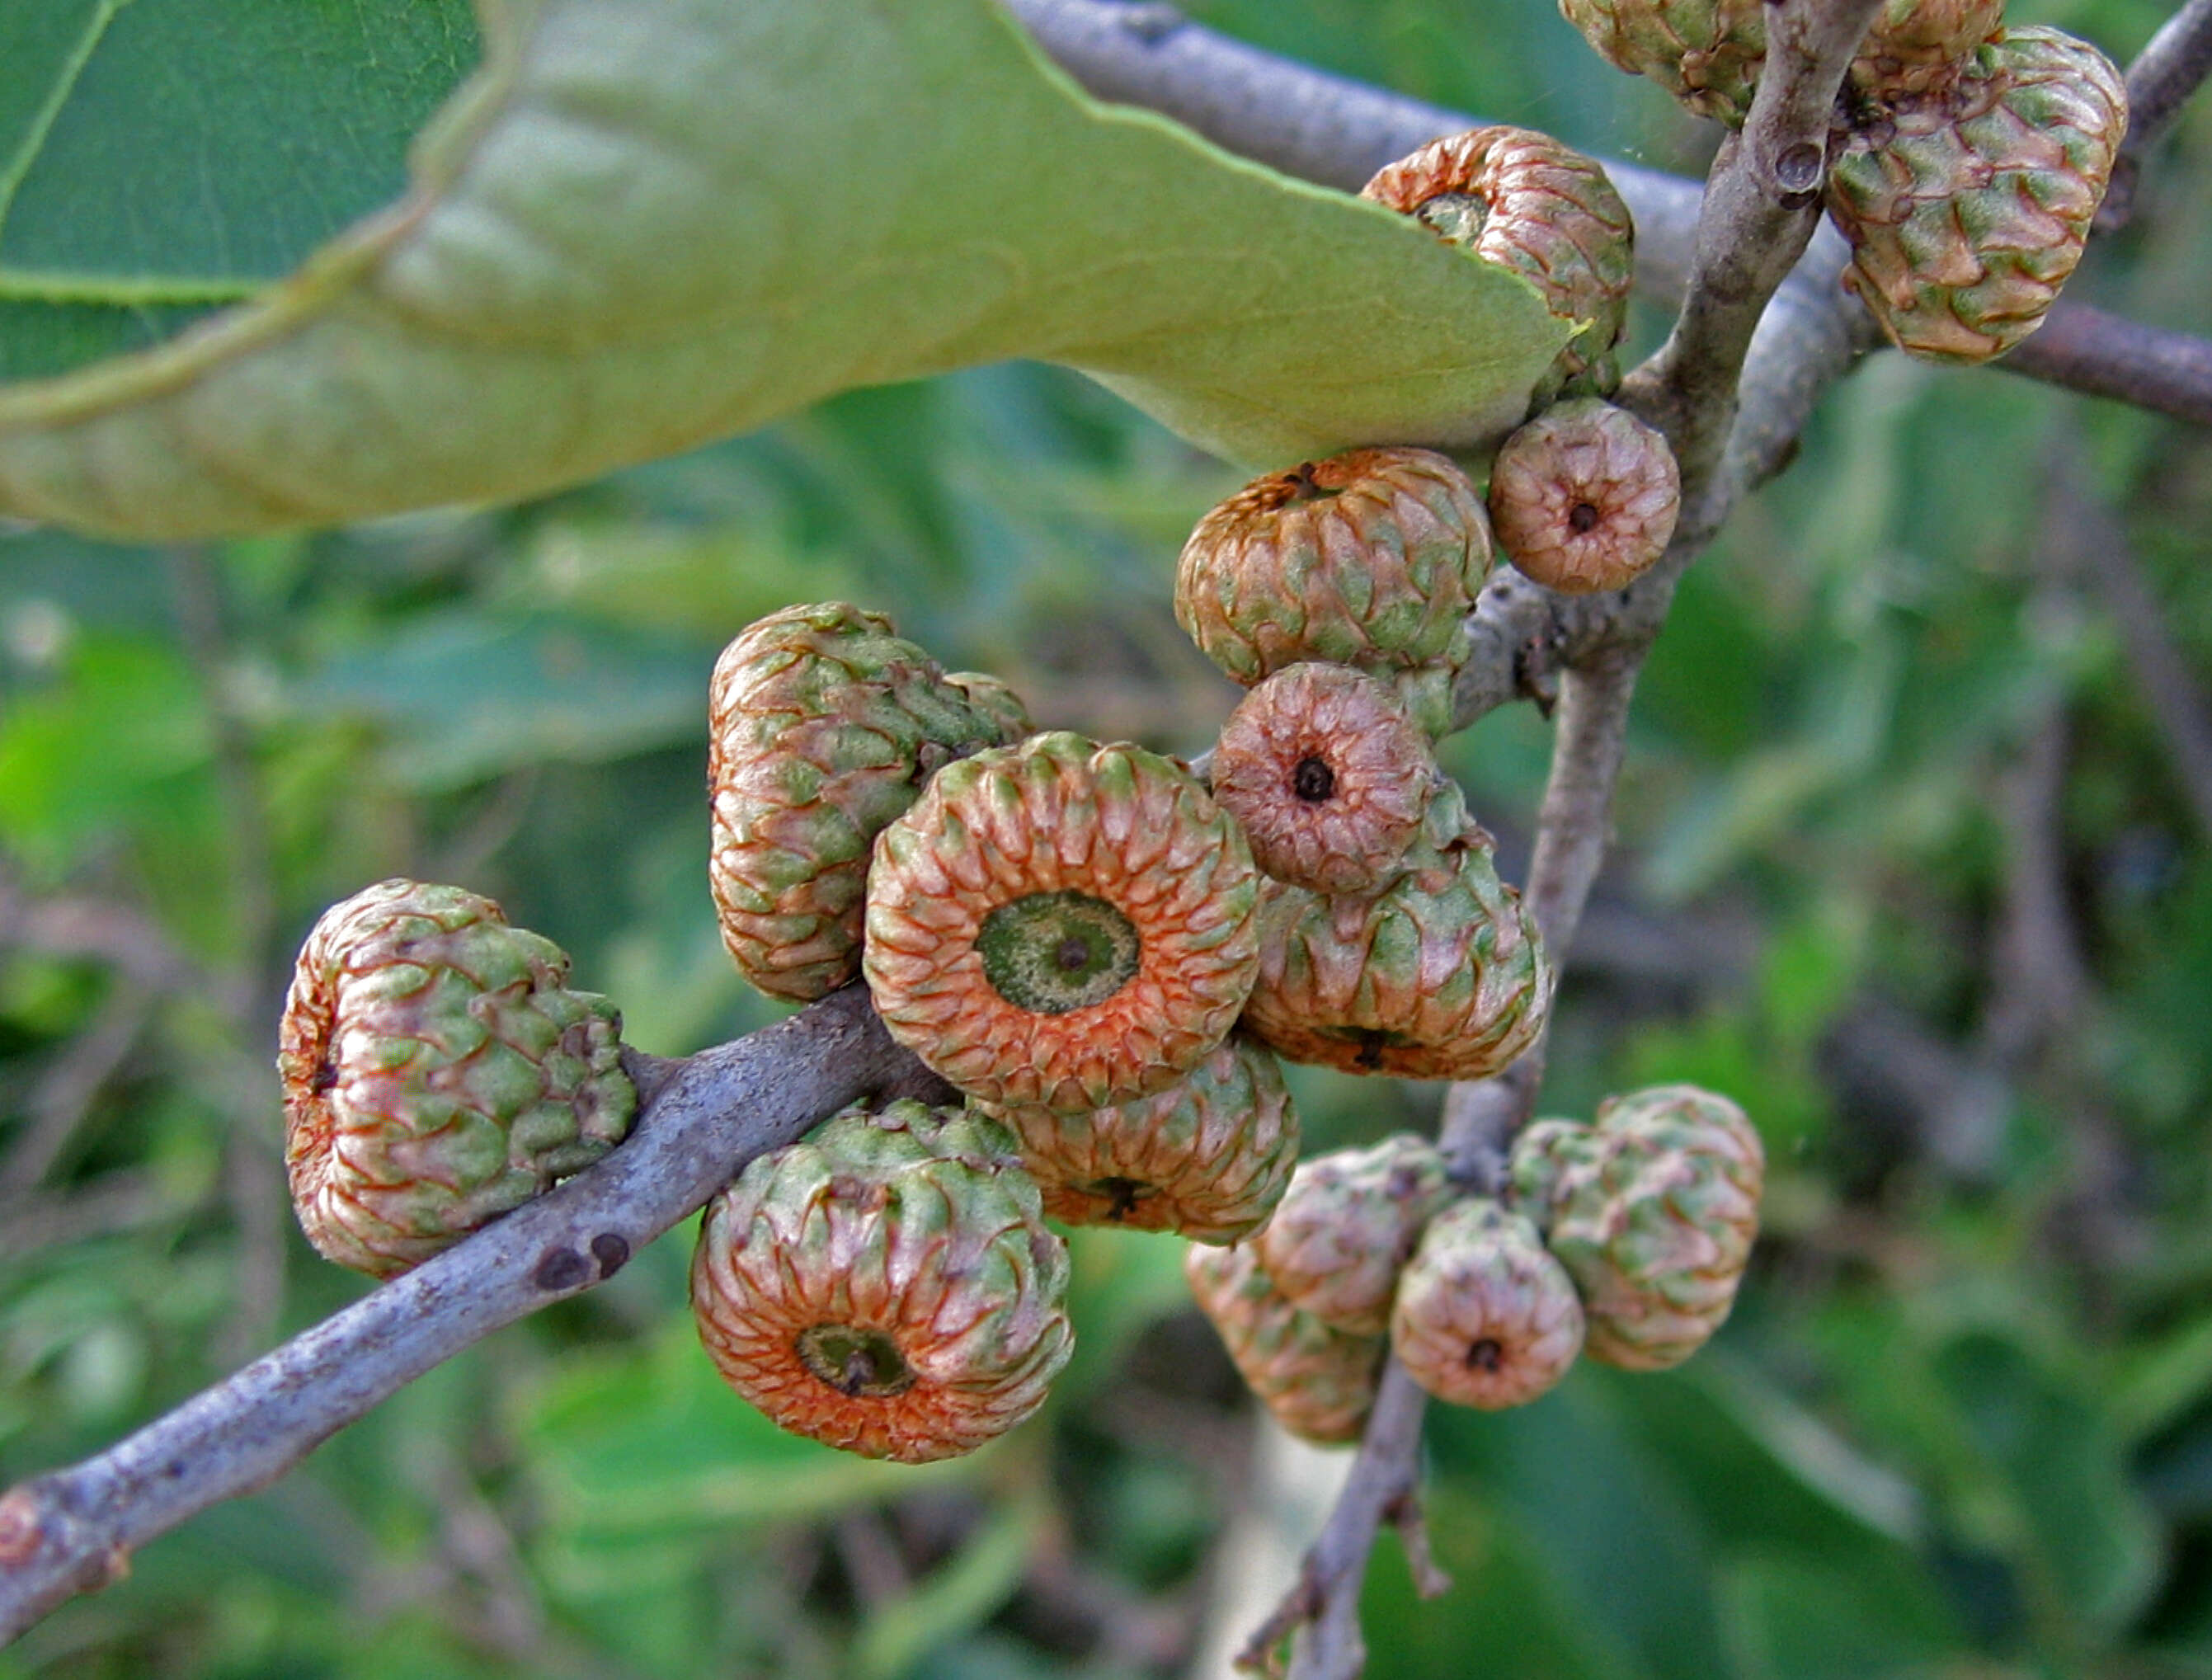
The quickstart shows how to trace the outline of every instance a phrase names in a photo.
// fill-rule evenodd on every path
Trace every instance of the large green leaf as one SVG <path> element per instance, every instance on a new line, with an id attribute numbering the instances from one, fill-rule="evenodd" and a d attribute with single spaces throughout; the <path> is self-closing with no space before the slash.
<path id="1" fill-rule="evenodd" d="M 290 278 L 158 348 L 0 390 L 0 509 L 125 536 L 165 538 L 334 521 L 431 503 L 514 497 L 754 425 L 836 390 L 1024 355 L 1090 371 L 1198 442 L 1237 459 L 1269 464 L 1358 441 L 1481 442 L 1510 424 L 1565 333 L 1522 280 L 1468 259 L 1391 212 L 1237 161 L 1158 118 L 1094 104 L 1039 55 L 991 0 L 480 0 L 486 61 L 416 143 L 410 195 L 321 248 Z"/>
<path id="2" fill-rule="evenodd" d="M 403 192 L 406 142 L 477 59 L 476 32 L 467 0 L 415 0 L 385 7 L 279 0 L 45 0 L 0 9 L 0 378 L 53 374 L 91 358 L 145 347 L 222 304 L 253 295 L 355 220 Z"/>

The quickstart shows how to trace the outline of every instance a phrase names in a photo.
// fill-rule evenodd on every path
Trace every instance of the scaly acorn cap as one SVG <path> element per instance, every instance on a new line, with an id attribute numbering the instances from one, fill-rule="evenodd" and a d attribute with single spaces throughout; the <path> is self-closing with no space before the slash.
<path id="1" fill-rule="evenodd" d="M 782 1427 L 862 1455 L 915 1464 L 967 1453 L 1034 1414 L 1073 1346 L 1064 1302 L 1070 1270 L 1065 1243 L 1042 1226 L 1038 1199 L 1005 1129 L 983 1117 L 901 1100 L 874 1114 L 858 1105 L 825 1123 L 799 1144 L 759 1157 L 708 1204 L 691 1268 L 691 1302 L 702 1342 L 729 1385 Z"/>
<path id="2" fill-rule="evenodd" d="M 1825 195 L 1828 215 L 1851 243 L 1854 259 L 1843 277 L 1896 345 L 1922 359 L 1970 366 L 2004 354 L 2038 327 L 2078 262 L 2127 127 L 2127 94 L 2118 71 L 2096 48 L 2053 28 L 2009 28 L 1978 49 L 1959 75 L 1923 96 L 1861 108 L 1828 176 Z"/>
<path id="3" fill-rule="evenodd" d="M 1624 328 L 1633 276 L 1633 224 L 1629 210 L 1597 162 L 1537 131 L 1492 125 L 1437 140 L 1376 173 L 1361 195 L 1412 216 L 1480 259 L 1510 269 L 1537 286 L 1551 314 L 1578 327 L 1532 394 L 1532 411 L 1559 396 L 1608 395 L 1621 378 L 1613 351 Z"/>
<path id="4" fill-rule="evenodd" d="M 281 1022 L 278 1066 L 286 1117 L 286 1162 L 295 1208 L 308 1240 L 331 1261 L 381 1278 L 404 1271 L 600 1158 L 626 1135 L 636 1107 L 635 1090 L 620 1062 L 620 1016 L 604 997 L 566 989 L 570 959 L 547 939 L 507 925 L 497 904 L 460 888 L 390 879 L 325 911 L 300 953 Z"/>
<path id="5" fill-rule="evenodd" d="M 1276 879 L 1322 892 L 1354 892 L 1376 890 L 1395 876 L 1419 831 L 1431 789 L 1442 777 L 1429 742 L 1389 687 L 1346 667 L 1310 663 L 1289 667 L 1257 685 L 1225 722 L 1211 760 L 1210 778 L 1216 800 L 1242 825 L 1260 869 Z"/>
<path id="6" fill-rule="evenodd" d="M 1260 969 L 1245 1016 L 1246 1026 L 1289 1060 L 1411 1078 L 1474 1079 L 1501 1070 L 1537 1038 L 1548 1012 L 1554 974 L 1533 917 L 1494 868 L 1492 838 L 1469 818 L 1456 787 L 1447 782 L 1431 800 L 1423 839 L 1407 856 L 1406 873 L 1374 895 L 1326 897 L 1269 880 L 1261 892 Z"/>
<path id="7" fill-rule="evenodd" d="M 1176 575 L 1176 618 L 1200 648 L 1233 679 L 1249 688 L 1288 666 L 1316 660 L 1350 666 L 1393 684 L 1418 723 L 1434 736 L 1450 729 L 1450 683 L 1472 651 L 1466 619 L 1492 565 L 1490 532 L 1480 492 L 1448 457 L 1419 448 L 1354 450 L 1254 480 L 1202 518 L 1182 551 Z"/>
<path id="8" fill-rule="evenodd" d="M 1948 84 L 1969 66 L 1977 49 L 1995 38 L 2002 28 L 2003 0 L 1886 0 L 1850 67 L 1850 84 L 1861 97 L 1881 103 L 1922 94 Z"/>
<path id="9" fill-rule="evenodd" d="M 1127 1104 L 1068 1116 L 1042 1108 L 984 1108 L 1015 1133 L 1026 1168 L 1040 1186 L 1046 1214 L 1069 1225 L 1105 1225 L 1179 1233 L 1193 1241 L 1217 1245 L 1235 1243 L 1267 1223 L 1290 1183 L 1298 1155 L 1297 1111 L 1273 1055 L 1255 1042 L 1233 1034 L 1173 1087 Z"/>
<path id="10" fill-rule="evenodd" d="M 1335 1151 L 1301 1163 L 1277 1212 L 1256 1243 L 1261 1261 L 1272 1281 L 1294 1305 L 1348 1334 L 1379 1335 L 1387 1330 L 1399 1274 L 1413 1254 L 1427 1222 L 1456 1196 L 1442 1155 L 1430 1141 L 1409 1133 L 1394 1135 L 1368 1148 Z"/>
<path id="11" fill-rule="evenodd" d="M 1546 1121 L 1517 1138 L 1509 1165 L 1518 1207 L 1547 1227 L 1547 1242 L 1575 1281 L 1585 1306 L 1589 1356 L 1629 1370 L 1665 1369 L 1689 1357 L 1727 1318 L 1756 1232 L 1765 1160 L 1759 1138 L 1740 1107 L 1725 1098 L 1692 1086 L 1668 1086 L 1608 1099 L 1592 1127 Z"/>
<path id="12" fill-rule="evenodd" d="M 878 1012 L 892 1035 L 966 1094 L 998 1107 L 1033 1106 L 1076 1114 L 1129 1102 L 1176 1083 L 1225 1038 L 1249 992 L 1256 965 L 1258 874 L 1242 833 L 1183 765 L 1144 749 L 1058 733 L 976 754 L 939 772 L 921 800 L 879 836 L 869 884 L 864 971 Z"/>
<path id="13" fill-rule="evenodd" d="M 931 774 L 951 760 L 1030 733 L 1022 704 L 1002 684 L 967 673 L 948 677 L 919 646 L 894 635 L 890 618 L 836 602 L 787 608 L 755 623 L 730 643 L 717 661 L 710 688 L 708 781 L 712 816 L 710 880 L 724 944 L 743 975 L 765 993 L 797 1001 L 814 1001 L 858 976 L 866 873 L 876 834 L 912 804 Z"/>
<path id="14" fill-rule="evenodd" d="M 1694 114 L 1740 128 L 1748 113 L 1766 50 L 1765 0 L 1559 0 L 1560 12 L 1601 55 L 1620 70 L 1653 80 Z"/>
<path id="15" fill-rule="evenodd" d="M 1389 1329 L 1393 1349 L 1410 1376 L 1429 1393 L 1452 1403 L 1492 1410 L 1526 1403 L 1548 1391 L 1564 1376 L 1583 1344 L 1584 1317 L 1573 1282 L 1528 1220 L 1486 1199 L 1473 1198 L 1458 1202 L 1431 1220 L 1400 1280 Z"/>
<path id="16" fill-rule="evenodd" d="M 1194 1246 L 1186 1251 L 1183 1269 L 1195 1300 L 1214 1325 L 1241 1377 L 1280 1425 L 1293 1435 L 1321 1446 L 1356 1442 L 1372 1408 L 1388 1345 L 1383 1336 L 1349 1335 L 1295 1307 L 1271 1282 L 1249 1244 L 1228 1249 Z"/>
<path id="17" fill-rule="evenodd" d="M 1661 558 L 1674 532 L 1681 500 L 1679 469 L 1665 437 L 1624 410 L 1594 399 L 1559 403 L 1516 430 L 1501 447 L 1493 466 L 1488 502 L 1498 545 L 1517 569 L 1538 583 L 1563 593 L 1583 593 L 1621 589 Z"/>

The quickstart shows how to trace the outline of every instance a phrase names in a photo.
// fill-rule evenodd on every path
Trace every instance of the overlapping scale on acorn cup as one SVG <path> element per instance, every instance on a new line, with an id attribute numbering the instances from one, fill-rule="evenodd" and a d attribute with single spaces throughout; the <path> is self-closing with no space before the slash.
<path id="1" fill-rule="evenodd" d="M 880 835 L 869 880 L 864 973 L 890 1032 L 951 1084 L 985 1103 L 1079 1113 L 1129 1102 L 1176 1083 L 1224 1040 L 1243 1006 L 1256 972 L 1258 874 L 1242 833 L 1182 764 L 1141 748 L 1058 733 L 976 754 L 939 772 L 921 800 Z"/>
<path id="2" fill-rule="evenodd" d="M 708 1204 L 691 1270 L 692 1306 L 702 1342 L 727 1383 L 782 1427 L 860 1454 L 916 1463 L 965 1454 L 1034 1414 L 1073 1345 L 1064 1305 L 1069 1271 L 1066 1245 L 1042 1225 L 1037 1190 L 1021 1168 L 1012 1135 L 984 1116 L 901 1101 L 874 1113 L 856 1106 L 826 1123 L 799 1144 L 762 1156 Z"/>
<path id="3" fill-rule="evenodd" d="M 1390 1323 L 1392 1350 L 1416 1382 L 1439 1399 L 1485 1410 L 1525 1404 L 1546 1392 L 1565 1374 L 1583 1345 L 1585 1318 L 1573 1282 L 1528 1220 L 1483 1197 L 1459 1202 L 1428 1222 L 1415 1255 L 1399 1279 Z"/>
<path id="4" fill-rule="evenodd" d="M 1653 80 L 1694 114 L 1739 128 L 1747 115 L 1766 51 L 1765 0 L 1559 0 L 1561 13 L 1599 53 L 1619 70 Z"/>
<path id="5" fill-rule="evenodd" d="M 1594 1126 L 1550 1119 L 1530 1127 L 1516 1140 L 1510 1163 L 1516 1207 L 1544 1227 L 1547 1245 L 1571 1274 L 1583 1302 L 1589 1356 L 1628 1369 L 1663 1369 L 1689 1357 L 1726 1320 L 1756 1233 L 1765 1157 L 1758 1135 L 1740 1107 L 1724 1097 L 1690 1086 L 1668 1086 L 1612 1098 L 1600 1107 Z"/>
<path id="6" fill-rule="evenodd" d="M 1679 468 L 1665 437 L 1625 411 L 1595 399 L 1559 403 L 1515 431 L 1502 446 L 1493 464 L 1488 501 L 1498 545 L 1519 571 L 1547 587 L 1572 594 L 1626 587 L 1662 557 L 1675 529 L 1681 496 Z"/>
<path id="7" fill-rule="evenodd" d="M 1878 100 L 1893 100 L 1925 94 L 1948 85 L 1970 67 L 1976 50 L 1998 35 L 2002 21 L 2003 0 L 1885 0 L 1850 68 L 1850 84 L 1863 96 Z"/>
<path id="8" fill-rule="evenodd" d="M 1301 1163 L 1274 1217 L 1256 1241 L 1256 1250 L 1269 1279 L 1293 1305 L 1341 1330 L 1358 1335 L 1381 1335 L 1388 1327 L 1398 1276 L 1419 1245 L 1423 1229 L 1456 1196 L 1442 1157 L 1432 1142 L 1403 1133 L 1366 1148 L 1336 1151 Z"/>
<path id="9" fill-rule="evenodd" d="M 1284 1194 L 1297 1163 L 1299 1137 L 1296 1108 L 1273 1054 L 1254 1041 L 1233 1034 L 1173 1087 L 1127 1104 L 1071 1114 L 1031 1107 L 986 1108 L 1014 1132 L 1026 1167 L 1040 1185 L 1045 1213 L 1070 1225 L 1103 1225 L 1180 1233 L 1194 1242 L 1232 1244 L 1266 1224 Z"/>
<path id="10" fill-rule="evenodd" d="M 1492 837 L 1473 821 L 1455 786 L 1447 782 L 1431 800 L 1422 840 L 1408 853 L 1404 873 L 1374 894 L 1326 896 L 1270 880 L 1261 892 L 1259 966 L 1245 1019 L 1247 1027 L 1287 1059 L 1411 1078 L 1474 1079 L 1498 1072 L 1536 1040 L 1547 1016 L 1554 974 L 1532 915 L 1496 872 Z"/>
<path id="11" fill-rule="evenodd" d="M 709 786 L 712 813 L 711 883 L 724 942 L 742 973 L 764 992 L 800 1002 L 823 997 L 858 974 L 866 876 L 875 836 L 915 800 L 930 776 L 945 763 L 1029 733 L 1022 704 L 1002 683 L 969 673 L 947 676 L 920 647 L 895 635 L 890 619 L 839 602 L 790 607 L 755 623 L 727 646 L 716 664 L 710 691 Z"/>
<path id="12" fill-rule="evenodd" d="M 1192 1246 L 1185 1255 L 1185 1274 L 1195 1300 L 1214 1326 L 1240 1375 L 1279 1423 L 1291 1433 L 1317 1445 L 1356 1442 L 1372 1408 L 1388 1345 L 1383 1336 L 1348 1334 L 1296 1307 L 1270 1281 L 1250 1244 L 1226 1249 Z"/>
<path id="13" fill-rule="evenodd" d="M 1232 713 L 1217 742 L 1208 770 L 1215 798 L 1243 830 L 1260 869 L 1278 880 L 1324 892 L 1360 892 L 1376 889 L 1396 874 L 1418 836 L 1430 796 L 1442 777 L 1428 741 L 1389 687 L 1372 678 L 1342 666 L 1309 663 L 1291 666 L 1261 682 Z"/>
<path id="14" fill-rule="evenodd" d="M 1532 393 L 1532 407 L 1540 407 L 1559 395 L 1609 394 L 1620 382 L 1614 348 L 1625 326 L 1633 275 L 1633 224 L 1626 205 L 1597 162 L 1535 130 L 1492 125 L 1437 140 L 1378 172 L 1363 188 L 1363 196 L 1412 216 L 1479 259 L 1513 270 L 1536 286 L 1551 313 L 1578 329 Z"/>
<path id="15" fill-rule="evenodd" d="M 1492 564 L 1488 520 L 1479 491 L 1461 469 L 1445 456 L 1410 447 L 1354 450 L 1254 480 L 1202 518 L 1182 551 L 1176 574 L 1176 617 L 1207 656 L 1248 688 L 1286 667 L 1315 660 L 1351 666 L 1394 685 L 1416 722 L 1434 736 L 1450 729 L 1450 684 L 1472 649 L 1465 620 Z"/>
<path id="16" fill-rule="evenodd" d="M 2118 72 L 2097 49 L 2052 28 L 2007 29 L 1974 51 L 1958 75 L 1922 95 L 1864 101 L 1857 110 L 1826 185 L 1827 212 L 1854 248 L 1844 279 L 1898 347 L 1928 360 L 1972 365 L 2005 353 L 2037 328 L 2078 263 L 2127 126 L 2126 89 Z"/>
<path id="17" fill-rule="evenodd" d="M 603 996 L 567 989 L 570 959 L 547 939 L 508 925 L 496 904 L 459 887 L 388 880 L 326 910 L 299 955 L 282 1022 L 278 1062 L 286 1117 L 286 1163 L 295 1207 L 307 1237 L 330 1260 L 380 1277 L 403 1272 L 601 1157 L 626 1135 L 636 1107 L 635 1090 L 621 1064 L 620 1017 Z"/>

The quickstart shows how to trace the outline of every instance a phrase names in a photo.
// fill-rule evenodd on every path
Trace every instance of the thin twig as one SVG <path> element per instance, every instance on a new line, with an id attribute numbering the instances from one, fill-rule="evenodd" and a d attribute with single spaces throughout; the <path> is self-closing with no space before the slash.
<path id="1" fill-rule="evenodd" d="M 676 1063 L 633 1057 L 646 1100 L 632 1138 L 600 1163 L 289 1342 L 96 1458 L 17 1486 L 0 1500 L 0 1640 L 9 1639 L 69 1598 L 117 1579 L 132 1551 L 212 1504 L 254 1490 L 285 1473 L 323 1440 L 413 1379 L 501 1326 L 605 1280 L 646 1243 L 696 1208 L 756 1154 L 788 1142 L 846 1104 L 871 1093 L 945 1095 L 945 1088 L 881 1029 L 863 988 L 853 987 L 745 1038 Z"/>
<path id="2" fill-rule="evenodd" d="M 2191 94 L 2212 71 L 2212 0 L 2188 0 L 2148 42 L 2125 74 L 2130 110 L 2128 128 L 2096 225 L 2101 232 L 2124 227 L 2133 214 L 2136 183 L 2142 161 Z"/>
<path id="3" fill-rule="evenodd" d="M 1096 96 L 1169 114 L 1229 149 L 1304 179 L 1354 190 L 1382 166 L 1438 137 L 1481 125 L 1482 119 L 1314 70 L 1188 22 L 1170 5 L 1121 0 L 1009 0 L 1012 9 L 1047 52 Z M 2123 322 L 2062 298 L 2036 336 L 1992 365 L 2003 371 L 2125 402 L 2199 424 L 2212 425 L 2212 342 Z M 1638 284 L 1645 295 L 1672 304 L 1680 298 L 1691 266 L 1700 189 L 1685 179 L 1607 158 L 1604 166 L 1633 214 L 1638 228 Z"/>

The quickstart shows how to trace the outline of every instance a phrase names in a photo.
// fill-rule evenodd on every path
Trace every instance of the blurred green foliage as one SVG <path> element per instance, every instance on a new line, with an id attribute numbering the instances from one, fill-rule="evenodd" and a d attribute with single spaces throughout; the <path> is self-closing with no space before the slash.
<path id="1" fill-rule="evenodd" d="M 1712 1350 L 1662 1377 L 1587 1370 L 1519 1413 L 1434 1415 L 1431 1522 L 1454 1592 L 1423 1604 L 1387 1540 L 1366 1602 L 1377 1680 L 1842 1680 L 2212 1676 L 2212 850 L 2078 527 L 2085 508 L 2115 520 L 2186 666 L 2212 674 L 2212 441 L 1996 373 L 1938 374 L 1877 358 L 1827 402 L 1790 473 L 1753 502 L 1687 581 L 1640 691 L 1620 836 L 1564 1000 L 1547 1109 L 1584 1114 L 1606 1091 L 1688 1077 L 1744 1101 L 1773 1156 L 1767 1231 L 1739 1312 Z M 289 953 L 322 905 L 389 873 L 465 882 L 572 950 L 580 982 L 616 996 L 641 1049 L 674 1055 L 772 1020 L 722 958 L 704 890 L 703 679 L 723 640 L 788 600 L 844 596 L 888 612 L 947 662 L 1006 674 L 1043 722 L 1199 751 L 1234 697 L 1173 625 L 1168 584 L 1181 536 L 1231 478 L 1080 380 L 1018 365 L 844 397 L 777 429 L 527 505 L 178 554 L 108 549 L 40 530 L 0 537 L 0 1467 L 9 1479 L 84 1456 L 362 1290 L 310 1255 L 284 1214 L 270 1051 Z M 1186 1671 L 1226 1572 L 1222 1540 L 1257 1476 L 1249 1413 L 1182 1293 L 1173 1240 L 1079 1235 L 1077 1357 L 1042 1419 L 970 1461 L 912 1471 L 846 1459 L 775 1433 L 725 1392 L 690 1342 L 679 1233 L 592 1293 L 490 1339 L 325 1446 L 301 1471 L 147 1549 L 125 1583 L 64 1610 L 0 1657 L 0 1677 L 432 1680 L 497 1675 L 1124 1680 Z M 1693 168 L 1705 136 L 1583 51 L 1540 0 L 1219 0 L 1200 15 L 1274 47 L 1620 154 Z M 2148 181 L 2142 221 L 2088 262 L 2081 289 L 2138 317 L 2212 331 L 2212 127 L 2197 111 Z M 1448 752 L 1518 873 L 1549 733 L 1525 706 L 1488 718 Z M 1297 1071 L 1311 1147 L 1430 1123 L 1438 1093 Z M 2036 8 L 2124 55 L 2158 21 L 2142 0 Z"/>

